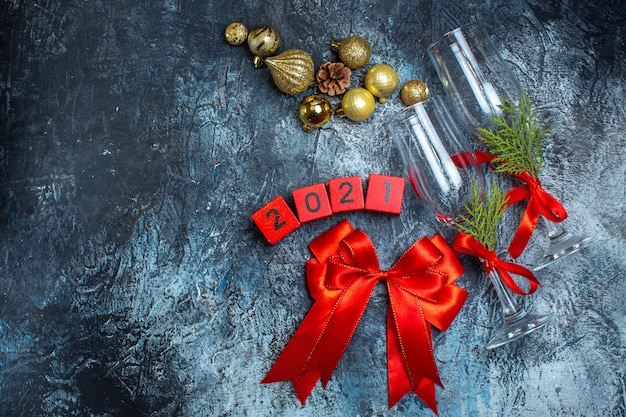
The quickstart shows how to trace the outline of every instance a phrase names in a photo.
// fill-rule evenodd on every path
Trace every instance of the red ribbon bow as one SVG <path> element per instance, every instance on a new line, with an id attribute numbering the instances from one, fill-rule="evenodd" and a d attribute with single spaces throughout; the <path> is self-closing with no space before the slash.
<path id="1" fill-rule="evenodd" d="M 512 205 L 518 202 L 528 199 L 528 203 L 517 230 L 509 246 L 508 251 L 511 256 L 515 259 L 521 255 L 530 240 L 539 219 L 542 215 L 547 219 L 553 222 L 561 222 L 567 218 L 567 212 L 563 205 L 555 198 L 541 187 L 539 179 L 535 178 L 527 172 L 519 174 L 509 174 L 525 184 L 514 188 L 507 192 L 508 201 L 507 205 Z M 492 162 L 495 156 L 487 152 L 477 150 L 474 153 L 475 158 L 471 158 L 464 154 L 456 155 L 453 159 L 457 166 L 465 167 L 474 163 L 479 164 L 488 163 L 492 170 L 496 168 Z"/>
<path id="2" fill-rule="evenodd" d="M 439 234 L 430 239 L 424 237 L 415 242 L 389 271 L 380 270 L 376 249 L 364 231 L 353 229 L 349 222 L 344 220 L 312 241 L 309 246 L 315 257 L 307 261 L 306 269 L 309 291 L 315 302 L 297 330 L 262 382 L 267 383 L 292 380 L 298 398 L 303 405 L 320 378 L 325 388 L 354 333 L 376 284 L 380 281 L 386 282 L 390 300 L 387 317 L 388 399 L 389 409 L 411 390 L 418 396 L 437 414 L 435 384 L 442 386 L 433 352 L 430 324 L 445 332 L 459 312 L 467 296 L 467 292 L 452 283 L 465 272 L 457 256 Z"/>
<path id="3" fill-rule="evenodd" d="M 521 295 L 528 295 L 534 293 L 540 285 L 539 281 L 530 270 L 519 264 L 502 260 L 497 256 L 496 252 L 488 249 L 472 236 L 462 232 L 456 234 L 453 244 L 453 249 L 458 252 L 471 255 L 480 258 L 487 273 L 493 270 L 497 270 L 501 277 L 503 282 L 515 293 Z M 529 288 L 528 293 L 522 290 L 511 276 L 510 273 L 526 278 L 529 283 Z"/>
<path id="4" fill-rule="evenodd" d="M 528 199 L 528 203 L 521 221 L 508 249 L 510 255 L 514 258 L 519 257 L 526 247 L 532 235 L 540 216 L 544 216 L 548 220 L 554 222 L 561 222 L 567 218 L 567 211 L 559 201 L 541 187 L 540 181 L 532 176 L 527 172 L 512 175 L 526 184 L 514 188 L 507 193 L 509 206 L 523 200 Z"/>

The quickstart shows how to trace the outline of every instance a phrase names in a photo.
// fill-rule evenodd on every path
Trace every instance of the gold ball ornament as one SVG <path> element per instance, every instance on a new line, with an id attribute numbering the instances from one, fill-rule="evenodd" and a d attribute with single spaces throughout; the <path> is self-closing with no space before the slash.
<path id="1" fill-rule="evenodd" d="M 263 25 L 256 28 L 249 32 L 247 40 L 249 49 L 255 57 L 254 60 L 254 64 L 255 68 L 259 68 L 263 66 L 264 58 L 275 55 L 279 49 L 281 44 L 281 38 L 279 32 L 271 26 L 267 25 Z"/>
<path id="2" fill-rule="evenodd" d="M 313 94 L 304 98 L 300 104 L 298 110 L 298 115 L 303 124 L 302 127 L 305 131 L 309 132 L 316 128 L 322 127 L 330 121 L 332 114 L 332 108 L 330 102 L 324 97 L 317 94 Z"/>
<path id="3" fill-rule="evenodd" d="M 346 117 L 354 121 L 363 121 L 369 118 L 373 113 L 375 109 L 375 99 L 371 92 L 364 88 L 358 87 L 350 90 L 345 93 L 342 99 L 341 106 L 335 113 L 338 117 Z"/>
<path id="4" fill-rule="evenodd" d="M 415 79 L 416 80 L 410 80 L 405 83 L 404 84 L 401 89 L 400 94 L 402 102 L 407 106 L 422 102 L 427 100 L 429 96 L 429 90 L 427 84 L 423 81 Z"/>
<path id="5" fill-rule="evenodd" d="M 352 36 L 342 40 L 336 40 L 331 43 L 331 50 L 338 52 L 339 58 L 349 69 L 356 69 L 364 67 L 369 61 L 371 57 L 371 47 L 369 43 L 365 38 L 358 36 Z"/>
<path id="6" fill-rule="evenodd" d="M 248 37 L 249 32 L 247 28 L 244 24 L 237 22 L 233 22 L 226 27 L 225 32 L 225 38 L 228 43 L 235 46 L 241 45 L 245 43 Z"/>
<path id="7" fill-rule="evenodd" d="M 390 66 L 386 64 L 376 64 L 369 69 L 366 74 L 364 80 L 366 89 L 370 91 L 375 97 L 378 97 L 380 102 L 384 103 L 388 101 L 388 97 L 395 91 L 398 86 L 399 82 L 398 76 L 395 70 Z"/>
<path id="8" fill-rule="evenodd" d="M 314 83 L 314 62 L 310 55 L 305 51 L 298 49 L 289 49 L 279 55 L 265 58 L 265 63 L 269 69 L 275 84 L 282 92 L 289 94 L 297 94 L 304 91 Z"/>

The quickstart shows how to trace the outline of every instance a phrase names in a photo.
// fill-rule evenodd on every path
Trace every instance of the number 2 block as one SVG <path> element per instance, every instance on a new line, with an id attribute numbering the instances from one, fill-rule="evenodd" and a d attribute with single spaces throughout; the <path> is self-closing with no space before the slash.
<path id="1" fill-rule="evenodd" d="M 329 179 L 329 193 L 331 206 L 333 213 L 337 213 L 364 209 L 364 196 L 361 176 L 354 176 L 352 177 Z"/>
<path id="2" fill-rule="evenodd" d="M 365 210 L 389 213 L 398 215 L 401 213 L 405 182 L 404 178 L 398 177 L 388 176 L 377 174 L 370 174 L 368 182 L 365 206 Z"/>
<path id="3" fill-rule="evenodd" d="M 331 207 L 326 188 L 324 182 L 309 186 L 297 189 L 292 192 L 295 206 L 300 222 L 304 223 L 327 217 L 332 215 Z"/>
<path id="4" fill-rule="evenodd" d="M 281 196 L 275 198 L 252 215 L 252 219 L 270 244 L 274 245 L 290 233 L 297 229 L 300 225 L 300 223 L 295 215 Z"/>

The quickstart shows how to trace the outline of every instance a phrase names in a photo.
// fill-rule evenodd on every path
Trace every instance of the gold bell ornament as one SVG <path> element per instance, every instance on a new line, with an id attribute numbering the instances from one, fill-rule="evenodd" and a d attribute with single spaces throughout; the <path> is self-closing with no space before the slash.
<path id="1" fill-rule="evenodd" d="M 332 108 L 330 102 L 324 97 L 317 94 L 313 94 L 304 98 L 300 104 L 298 110 L 298 115 L 303 124 L 302 126 L 303 130 L 309 132 L 316 128 L 322 127 L 330 121 L 332 114 Z"/>
<path id="2" fill-rule="evenodd" d="M 364 67 L 369 61 L 371 57 L 371 47 L 369 43 L 365 38 L 358 36 L 352 36 L 342 40 L 336 40 L 331 43 L 331 49 L 339 54 L 339 59 L 350 69 L 356 69 Z"/>
<path id="3" fill-rule="evenodd" d="M 388 97 L 395 91 L 398 86 L 399 82 L 398 76 L 395 70 L 390 66 L 386 64 L 376 64 L 369 69 L 366 74 L 364 80 L 366 89 L 370 91 L 375 97 L 378 97 L 381 103 L 385 103 L 388 101 Z"/>
<path id="4" fill-rule="evenodd" d="M 375 109 L 375 99 L 371 92 L 364 88 L 358 87 L 350 90 L 345 93 L 342 99 L 341 106 L 335 113 L 338 117 L 347 117 L 354 121 L 364 121 L 372 115 Z"/>
<path id="5" fill-rule="evenodd" d="M 404 104 L 408 106 L 427 100 L 429 96 L 429 90 L 427 84 L 423 81 L 415 79 L 406 82 L 402 87 L 400 93 L 401 99 Z"/>
<path id="6" fill-rule="evenodd" d="M 275 55 L 279 49 L 281 44 L 281 38 L 279 32 L 271 26 L 267 25 L 263 25 L 256 28 L 249 32 L 247 39 L 248 46 L 254 57 L 254 61 L 253 61 L 255 68 L 259 68 L 263 66 L 264 58 Z"/>
<path id="7" fill-rule="evenodd" d="M 282 92 L 289 94 L 297 94 L 304 91 L 314 83 L 314 62 L 310 55 L 305 51 L 298 49 L 290 49 L 278 55 L 265 58 L 265 64 L 269 69 L 275 84 Z"/>

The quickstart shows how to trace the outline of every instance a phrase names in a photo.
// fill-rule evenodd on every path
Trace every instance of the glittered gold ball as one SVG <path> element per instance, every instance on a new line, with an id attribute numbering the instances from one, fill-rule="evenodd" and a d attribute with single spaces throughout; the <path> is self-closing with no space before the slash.
<path id="1" fill-rule="evenodd" d="M 248 46 L 253 55 L 260 57 L 274 56 L 280 47 L 281 42 L 281 38 L 277 30 L 267 24 L 253 29 L 248 35 Z"/>
<path id="2" fill-rule="evenodd" d="M 427 100 L 429 96 L 429 91 L 428 87 L 426 83 L 420 80 L 415 79 L 407 81 L 402 87 L 400 93 L 401 99 L 404 104 L 408 106 Z"/>
<path id="3" fill-rule="evenodd" d="M 323 126 L 330 121 L 332 114 L 332 108 L 330 102 L 325 97 L 315 94 L 306 97 L 303 99 L 298 108 L 298 115 L 303 124 L 302 128 L 308 132 L 312 131 L 314 128 L 318 128 Z"/>
<path id="4" fill-rule="evenodd" d="M 364 121 L 372 115 L 375 109 L 375 97 L 366 89 L 358 87 L 350 90 L 345 93 L 342 99 L 341 107 L 336 111 L 336 115 L 340 117 L 344 116 L 354 121 Z"/>
<path id="5" fill-rule="evenodd" d="M 388 101 L 388 96 L 394 92 L 398 86 L 399 82 L 397 73 L 392 67 L 386 64 L 378 64 L 371 67 L 367 72 L 365 76 L 365 87 L 376 97 L 378 97 L 381 103 Z"/>
<path id="6" fill-rule="evenodd" d="M 243 23 L 233 22 L 226 27 L 225 32 L 225 38 L 229 44 L 236 46 L 241 45 L 246 42 L 249 32 L 247 28 Z"/>
<path id="7" fill-rule="evenodd" d="M 358 36 L 352 36 L 342 40 L 336 40 L 331 43 L 331 49 L 338 52 L 339 58 L 348 68 L 355 69 L 364 67 L 369 61 L 371 57 L 371 47 L 369 43 L 365 38 Z"/>

